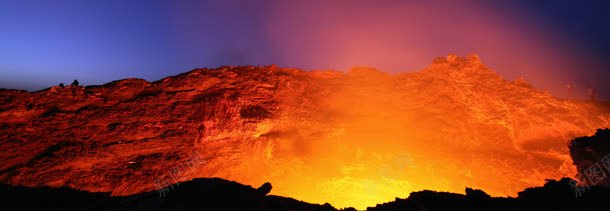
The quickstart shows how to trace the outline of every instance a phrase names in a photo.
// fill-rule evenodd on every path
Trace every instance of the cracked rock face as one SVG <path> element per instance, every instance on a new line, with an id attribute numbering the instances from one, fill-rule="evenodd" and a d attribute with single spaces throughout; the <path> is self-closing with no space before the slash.
<path id="1" fill-rule="evenodd" d="M 523 188 L 542 184 L 546 178 L 575 175 L 566 146 L 571 138 L 591 134 L 596 128 L 609 126 L 607 111 L 593 103 L 560 100 L 533 88 L 524 81 L 507 82 L 482 64 L 478 56 L 460 57 L 452 55 L 435 59 L 432 65 L 420 72 L 391 75 L 369 68 L 356 68 L 346 73 L 330 71 L 308 71 L 270 66 L 258 67 L 248 66 L 199 69 L 153 82 L 136 79 L 125 79 L 98 86 L 80 86 L 54 87 L 36 92 L 0 89 L 0 182 L 30 186 L 68 186 L 76 189 L 124 195 L 144 192 L 197 177 L 219 177 L 257 186 L 268 181 L 274 186 L 272 194 L 280 194 L 311 202 L 322 203 L 328 201 L 338 206 L 357 206 L 360 199 L 352 197 L 347 193 L 367 196 L 378 202 L 394 199 L 397 193 L 427 189 L 462 192 L 465 187 L 480 188 L 493 195 L 513 195 Z M 500 185 L 495 177 L 509 182 Z"/>

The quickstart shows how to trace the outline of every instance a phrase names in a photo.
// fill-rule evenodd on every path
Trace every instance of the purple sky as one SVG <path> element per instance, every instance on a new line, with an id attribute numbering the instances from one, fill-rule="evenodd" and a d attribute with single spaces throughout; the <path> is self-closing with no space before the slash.
<path id="1" fill-rule="evenodd" d="M 225 65 L 259 65 L 276 64 L 285 67 L 346 70 L 353 66 L 371 66 L 389 72 L 422 70 L 435 57 L 455 53 L 462 55 L 477 53 L 485 63 L 510 81 L 522 75 L 537 87 L 559 96 L 565 95 L 564 85 L 569 82 L 574 83 L 583 98 L 587 87 L 594 87 L 604 99 L 610 99 L 608 80 L 610 75 L 610 15 L 607 11 L 610 6 L 609 1 L 422 1 L 314 1 L 213 1 L 97 0 L 0 0 L 0 87 L 36 90 L 77 79 L 86 85 L 100 84 L 127 77 L 134 77 L 155 80 L 199 67 L 215 67 Z"/>

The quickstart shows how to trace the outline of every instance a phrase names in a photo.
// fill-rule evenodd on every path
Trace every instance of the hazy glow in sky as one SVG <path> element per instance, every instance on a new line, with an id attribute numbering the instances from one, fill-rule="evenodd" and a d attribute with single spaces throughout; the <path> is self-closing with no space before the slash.
<path id="1" fill-rule="evenodd" d="M 568 2 L 556 1 L 542 1 L 534 3 L 526 1 L 254 1 L 124 1 L 117 0 L 99 1 L 34 1 L 0 0 L 0 87 L 36 90 L 63 82 L 67 83 L 76 78 L 86 85 L 99 84 L 127 77 L 134 77 L 155 80 L 199 67 L 215 67 L 225 65 L 259 65 L 276 64 L 287 67 L 346 70 L 353 66 L 371 66 L 390 72 L 421 70 L 435 57 L 455 53 L 462 55 L 477 53 L 485 63 L 510 81 L 522 75 L 537 87 L 561 96 L 566 93 L 564 86 L 571 80 L 583 97 L 585 88 L 592 85 L 604 98 L 610 98 L 608 81 L 610 68 L 610 30 L 607 22 L 610 18 L 606 11 L 610 6 L 607 1 Z"/>

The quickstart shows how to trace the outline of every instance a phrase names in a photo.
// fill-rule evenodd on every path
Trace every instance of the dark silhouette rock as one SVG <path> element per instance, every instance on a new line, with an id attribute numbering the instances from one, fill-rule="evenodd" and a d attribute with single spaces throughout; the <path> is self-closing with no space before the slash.
<path id="1" fill-rule="evenodd" d="M 593 136 L 580 137 L 573 140 L 569 143 L 570 155 L 572 157 L 573 163 L 577 168 L 580 182 L 587 185 L 601 185 L 610 186 L 610 129 L 606 128 L 607 129 L 598 129 Z"/>
<path id="2" fill-rule="evenodd" d="M 491 198 L 491 196 L 483 191 L 478 189 L 466 188 L 465 191 L 467 196 L 472 198 L 479 199 L 487 199 Z"/>
<path id="3" fill-rule="evenodd" d="M 64 187 L 58 188 L 13 186 L 4 184 L 0 185 L 0 196 L 3 200 L 4 207 L 18 207 L 22 210 L 60 210 L 64 211 L 79 210 L 102 210 L 106 211 L 121 210 L 129 211 L 150 210 L 256 210 L 260 211 L 273 210 L 302 210 L 331 211 L 338 210 L 328 203 L 322 204 L 312 204 L 286 197 L 260 194 L 271 190 L 271 183 L 266 183 L 257 189 L 234 182 L 216 178 L 198 178 L 190 181 L 169 185 L 158 190 L 125 196 L 112 196 L 108 193 L 104 192 L 93 193 Z M 405 199 L 396 198 L 395 201 L 382 204 L 366 209 L 371 211 L 378 210 L 426 210 L 431 211 L 442 210 L 591 210 L 606 205 L 607 198 L 610 194 L 610 188 L 598 186 L 588 188 L 586 193 L 578 196 L 573 194 L 572 184 L 575 180 L 564 178 L 558 181 L 549 179 L 543 187 L 528 188 L 518 194 L 518 198 L 491 197 L 481 190 L 466 188 L 466 194 L 430 191 L 426 190 L 412 193 Z M 345 208 L 341 210 L 351 211 L 355 208 Z"/>
<path id="4" fill-rule="evenodd" d="M 483 191 L 467 188 L 467 195 L 452 193 L 429 191 L 423 191 L 411 193 L 409 197 L 405 199 L 398 198 L 394 201 L 367 208 L 371 211 L 400 210 L 426 210 L 430 211 L 441 210 L 592 210 L 596 207 L 601 207 L 606 206 L 607 197 L 610 193 L 610 188 L 604 187 L 592 187 L 584 194 L 577 197 L 571 187 L 574 181 L 568 178 L 564 178 L 558 181 L 554 180 L 547 180 L 547 183 L 542 187 L 529 188 L 519 193 L 518 198 L 488 197 Z"/>
<path id="5" fill-rule="evenodd" d="M 58 86 L 62 88 L 64 88 L 66 86 L 62 83 L 61 82 Z"/>
<path id="6" fill-rule="evenodd" d="M 160 190 L 125 196 L 112 196 L 108 193 L 93 193 L 67 188 L 57 188 L 41 187 L 33 188 L 20 186 L 0 185 L 0 196 L 4 202 L 3 207 L 19 208 L 21 210 L 61 210 L 65 211 L 76 210 L 102 210 L 106 211 L 117 210 L 211 210 L 256 210 L 260 211 L 271 210 L 308 210 L 328 211 L 337 210 L 329 204 L 311 204 L 285 197 L 261 195 L 259 190 L 238 183 L 217 178 L 197 179 L 180 183 L 180 185 L 171 185 Z M 266 183 L 261 187 L 271 187 L 270 183 Z M 160 191 L 164 191 L 162 195 Z"/>
<path id="7" fill-rule="evenodd" d="M 272 187 L 271 183 L 267 182 L 265 183 L 258 188 L 257 189 L 261 194 L 266 195 L 271 191 Z"/>
<path id="8" fill-rule="evenodd" d="M 75 79 L 72 83 L 71 86 L 79 86 L 79 84 L 78 80 Z"/>

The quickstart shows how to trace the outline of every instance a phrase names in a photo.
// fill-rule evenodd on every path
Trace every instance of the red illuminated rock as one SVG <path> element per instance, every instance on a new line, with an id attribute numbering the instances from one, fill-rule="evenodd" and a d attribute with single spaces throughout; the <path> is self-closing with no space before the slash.
<path id="1" fill-rule="evenodd" d="M 67 186 L 81 190 L 107 192 L 117 195 L 140 193 L 198 177 L 219 177 L 255 185 L 269 181 L 275 186 L 271 194 L 281 194 L 316 203 L 330 202 L 340 207 L 368 205 L 393 199 L 397 191 L 408 192 L 417 190 L 462 191 L 466 186 L 485 190 L 492 195 L 513 195 L 523 188 L 542 184 L 546 178 L 558 178 L 575 174 L 566 145 L 570 139 L 592 133 L 596 128 L 608 126 L 608 114 L 593 103 L 564 101 L 535 89 L 524 81 L 506 81 L 482 64 L 477 56 L 462 57 L 450 56 L 436 59 L 424 71 L 391 75 L 369 68 L 356 68 L 346 73 L 330 71 L 309 71 L 271 66 L 222 67 L 215 69 L 199 69 L 153 82 L 137 79 L 125 79 L 98 86 L 79 86 L 57 87 L 35 92 L 0 90 L 0 182 L 28 186 Z M 354 198 L 351 193 L 371 199 Z"/>

